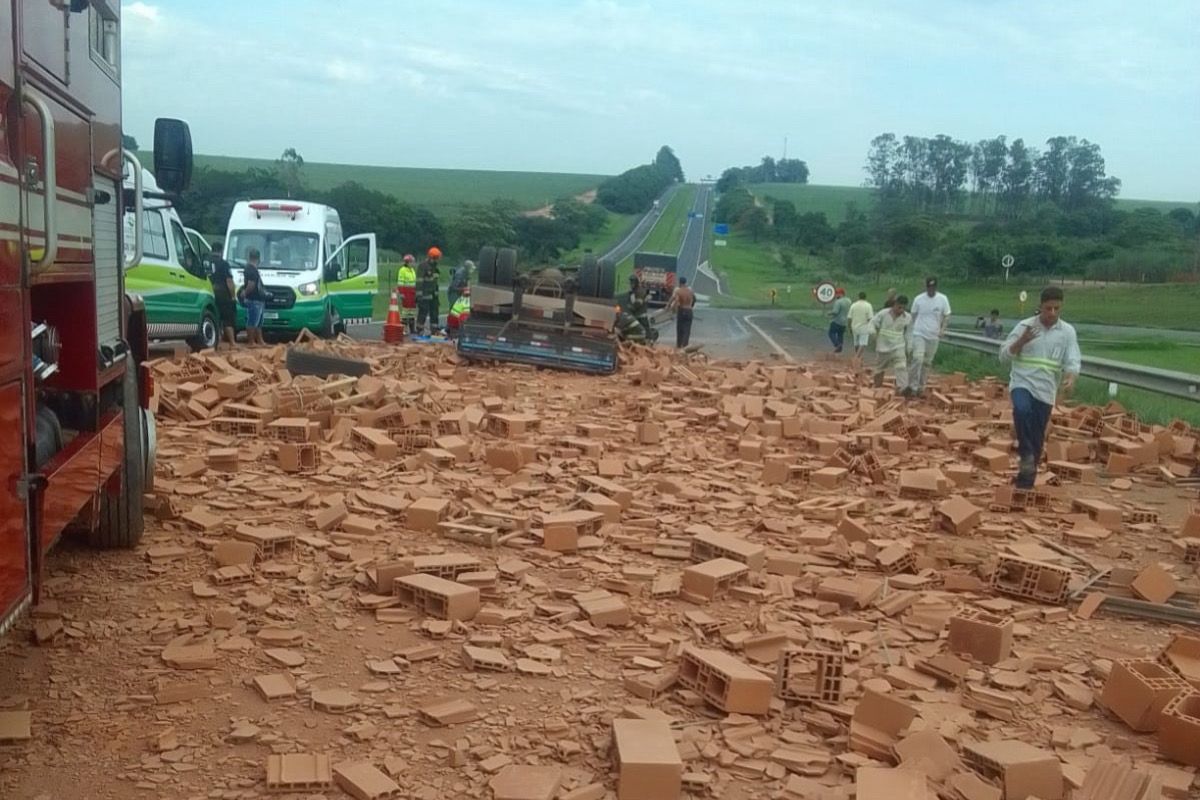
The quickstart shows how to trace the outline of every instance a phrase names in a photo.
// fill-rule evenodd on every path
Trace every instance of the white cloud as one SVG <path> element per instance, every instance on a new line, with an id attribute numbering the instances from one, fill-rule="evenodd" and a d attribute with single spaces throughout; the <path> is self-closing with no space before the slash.
<path id="1" fill-rule="evenodd" d="M 134 2 L 123 7 L 125 13 L 153 23 L 155 23 L 161 20 L 161 11 L 158 7 L 140 1 Z"/>
<path id="2" fill-rule="evenodd" d="M 338 81 L 350 83 L 368 83 L 373 75 L 369 69 L 360 63 L 347 61 L 337 58 L 326 64 L 325 72 L 328 77 Z"/>

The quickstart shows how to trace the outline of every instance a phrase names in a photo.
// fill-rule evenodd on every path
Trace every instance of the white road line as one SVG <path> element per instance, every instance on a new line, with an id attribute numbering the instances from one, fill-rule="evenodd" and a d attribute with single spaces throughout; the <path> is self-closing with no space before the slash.
<path id="1" fill-rule="evenodd" d="M 651 215 L 655 215 L 655 221 L 647 227 L 640 241 L 632 248 L 635 251 L 640 248 L 656 225 L 666 207 L 666 203 L 660 197 L 660 204 L 656 215 L 653 206 L 643 217 L 629 234 L 619 243 L 604 254 L 601 258 L 609 258 L 612 253 L 620 252 L 627 242 L 637 234 L 639 228 Z M 670 200 L 674 198 L 674 192 L 672 192 Z"/>
<path id="2" fill-rule="evenodd" d="M 744 322 L 749 326 L 771 347 L 789 363 L 796 363 L 796 359 L 760 327 L 752 321 L 754 317 L 759 315 L 750 315 L 743 317 Z"/>
<path id="3" fill-rule="evenodd" d="M 738 317 L 732 317 L 731 320 L 734 325 L 738 328 L 743 336 L 748 337 L 751 335 L 748 329 Z"/>

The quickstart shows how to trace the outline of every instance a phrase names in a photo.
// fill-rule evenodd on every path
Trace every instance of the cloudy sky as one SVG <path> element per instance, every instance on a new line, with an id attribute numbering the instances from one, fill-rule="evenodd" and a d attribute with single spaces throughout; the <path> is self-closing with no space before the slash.
<path id="1" fill-rule="evenodd" d="M 868 142 L 881 131 L 920 135 L 946 134 L 971 141 L 1003 133 L 1035 144 L 1060 133 L 1098 142 L 1126 197 L 1200 201 L 1200 1 L 1056 0 L 1050 4 L 1023 0 L 753 0 L 419 0 L 136 0 L 122 0 L 126 128 L 148 143 L 155 116 L 177 116 L 190 121 L 197 153 L 276 158 L 285 147 L 295 147 L 307 160 L 401 166 L 612 173 L 649 160 L 661 143 L 672 145 L 691 179 L 782 153 L 807 160 L 815 183 L 860 185 Z"/>

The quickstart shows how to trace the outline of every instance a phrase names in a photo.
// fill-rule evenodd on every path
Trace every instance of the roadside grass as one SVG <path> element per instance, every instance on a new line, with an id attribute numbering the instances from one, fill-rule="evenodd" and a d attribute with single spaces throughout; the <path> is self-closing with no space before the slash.
<path id="1" fill-rule="evenodd" d="M 453 216 L 462 203 L 486 203 L 496 199 L 511 199 L 524 209 L 540 208 L 563 196 L 574 196 L 594 188 L 608 176 L 601 175 L 541 172 L 411 168 L 305 162 L 301 173 L 305 184 L 317 190 L 326 190 L 345 182 L 354 181 L 368 188 L 391 194 L 406 202 L 429 209 L 439 216 Z M 221 170 L 239 172 L 254 168 L 274 170 L 274 160 L 224 156 L 198 155 L 193 159 L 196 167 L 207 166 Z"/>
<path id="2" fill-rule="evenodd" d="M 1142 338 L 1125 340 L 1092 339 L 1082 338 L 1081 348 L 1085 354 L 1110 359 L 1129 362 L 1146 366 L 1189 373 L 1200 374 L 1200 344 L 1175 342 L 1171 340 Z"/>
<path id="3" fill-rule="evenodd" d="M 713 298 L 714 305 L 738 308 L 763 308 L 771 306 L 770 289 L 777 289 L 776 306 L 789 310 L 817 307 L 811 295 L 812 286 L 825 279 L 845 287 L 851 298 L 865 290 L 871 303 L 879 308 L 889 285 L 912 298 L 923 289 L 920 276 L 871 278 L 847 276 L 839 269 L 830 267 L 825 257 L 794 253 L 792 270 L 786 269 L 778 245 L 765 241 L 754 242 L 749 235 L 736 231 L 723 238 L 727 245 L 710 247 L 709 263 L 725 280 L 727 296 Z M 1200 331 L 1200 284 L 1101 284 L 1065 285 L 1064 318 L 1070 322 Z M 1023 276 L 1007 284 L 943 281 L 940 290 L 947 294 L 956 315 L 985 316 L 995 307 L 1005 319 L 1033 315 L 1044 281 Z M 1018 298 L 1023 289 L 1028 299 L 1023 305 Z"/>
<path id="4" fill-rule="evenodd" d="M 1178 399 L 1151 392 L 1120 386 L 1116 401 L 1145 423 L 1167 425 L 1176 419 L 1181 419 L 1192 425 L 1200 425 L 1200 402 Z M 934 364 L 936 371 L 947 373 L 961 372 L 974 380 L 989 376 L 1007 381 L 1007 367 L 1000 361 L 985 354 L 960 348 L 942 346 L 938 351 Z M 1110 402 L 1107 382 L 1081 376 L 1070 399 L 1070 403 L 1104 406 Z"/>
<path id="5" fill-rule="evenodd" d="M 637 249 L 641 252 L 677 253 L 682 243 L 688 220 L 688 214 L 694 202 L 697 186 L 688 183 L 675 192 L 642 245 Z M 617 264 L 617 292 L 626 289 L 626 282 L 633 269 L 633 254 Z"/>
<path id="6" fill-rule="evenodd" d="M 1151 392 L 1120 386 L 1116 400 L 1145 423 L 1166 425 L 1175 419 L 1182 419 L 1193 425 L 1200 425 L 1200 402 L 1178 399 Z M 974 381 L 991 376 L 1003 381 L 1008 381 L 1008 367 L 996 357 L 943 343 L 935 356 L 934 366 L 937 371 L 945 373 L 961 372 Z M 1110 402 L 1107 382 L 1081 376 L 1070 399 L 1074 403 L 1104 406 Z M 824 330 L 827 320 L 818 312 L 807 310 L 789 314 L 790 318 L 801 324 Z M 1121 344 L 1117 342 L 1116 350 L 1121 350 Z M 1170 347 L 1158 352 L 1170 352 Z"/>
<path id="7" fill-rule="evenodd" d="M 583 235 L 578 247 L 561 255 L 558 260 L 566 264 L 575 264 L 581 262 L 585 254 L 590 251 L 598 257 L 622 241 L 642 216 L 641 214 L 621 214 L 607 212 L 605 225 L 601 230 Z"/>

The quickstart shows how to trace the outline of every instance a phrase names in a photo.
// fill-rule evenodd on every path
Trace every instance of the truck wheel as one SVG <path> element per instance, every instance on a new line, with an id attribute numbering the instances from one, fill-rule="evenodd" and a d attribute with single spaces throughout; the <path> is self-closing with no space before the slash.
<path id="1" fill-rule="evenodd" d="M 578 272 L 578 294 L 587 297 L 596 297 L 599 279 L 600 267 L 596 257 L 588 254 L 584 259 Z"/>
<path id="2" fill-rule="evenodd" d="M 215 314 L 207 308 L 203 314 L 197 335 L 187 341 L 189 345 L 195 351 L 215 348 L 219 341 L 220 335 L 220 329 Z"/>
<path id="3" fill-rule="evenodd" d="M 54 411 L 48 407 L 39 403 L 36 410 L 35 421 L 35 467 L 39 469 L 64 447 L 64 438 L 60 421 Z"/>
<path id="4" fill-rule="evenodd" d="M 477 264 L 478 276 L 478 283 L 482 285 L 498 285 L 495 279 L 497 255 L 497 248 L 490 246 L 483 246 L 480 251 Z"/>
<path id="5" fill-rule="evenodd" d="M 612 299 L 615 293 L 616 275 L 616 267 L 615 263 L 607 259 L 599 261 L 598 268 L 597 290 L 595 296 L 606 299 Z"/>
<path id="6" fill-rule="evenodd" d="M 328 377 L 332 375 L 343 375 L 357 378 L 370 372 L 370 365 L 365 361 L 335 356 L 311 350 L 294 347 L 290 347 L 287 352 L 286 367 L 291 375 L 313 375 L 321 377 Z"/>
<path id="7" fill-rule="evenodd" d="M 498 250 L 495 269 L 495 285 L 504 288 L 509 288 L 513 286 L 516 274 L 517 258 L 517 250 L 510 248 L 503 248 Z"/>
<path id="8" fill-rule="evenodd" d="M 100 496 L 98 522 L 89 534 L 89 544 L 99 548 L 130 548 L 137 545 L 144 533 L 143 495 L 147 481 L 147 470 L 154 469 L 148 451 L 155 438 L 150 428 L 155 422 L 138 404 L 136 368 L 131 359 L 127 362 L 122 397 L 125 432 L 124 439 L 125 451 L 120 473 L 121 485 L 119 493 L 114 497 L 102 488 Z"/>

